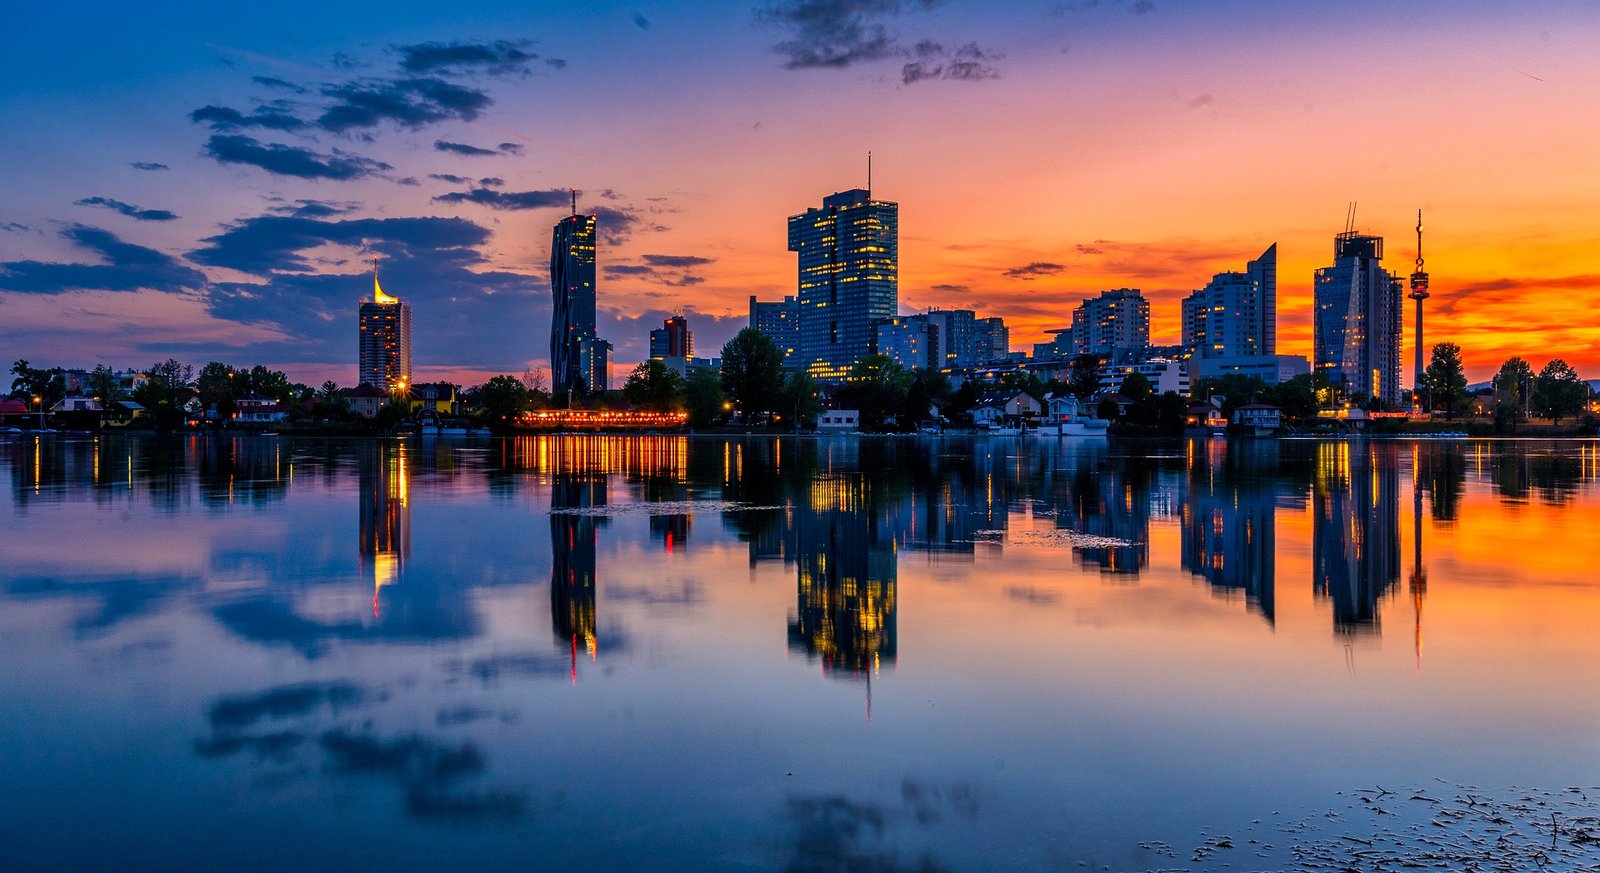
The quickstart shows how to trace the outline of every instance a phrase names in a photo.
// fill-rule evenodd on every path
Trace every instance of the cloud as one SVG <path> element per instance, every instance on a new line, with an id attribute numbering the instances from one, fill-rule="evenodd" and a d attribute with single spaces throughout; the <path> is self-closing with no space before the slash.
<path id="1" fill-rule="evenodd" d="M 424 251 L 461 253 L 488 242 L 488 230 L 466 219 L 443 217 L 397 218 L 363 218 L 332 221 L 317 218 L 268 215 L 241 220 L 218 235 L 201 240 L 209 245 L 189 253 L 189 258 L 197 263 L 230 269 L 263 277 L 286 272 L 311 272 L 314 267 L 302 252 L 328 243 L 365 248 L 376 247 L 394 256 L 414 256 Z"/>
<path id="2" fill-rule="evenodd" d="M 916 44 L 915 51 L 917 59 L 904 65 L 902 69 L 902 83 L 908 85 L 927 80 L 938 80 L 977 81 L 1000 78 L 1000 71 L 989 62 L 1003 59 L 1003 55 L 987 51 L 970 42 L 950 52 L 941 43 L 925 40 Z"/>
<path id="3" fill-rule="evenodd" d="M 85 225 L 73 225 L 61 233 L 78 247 L 99 255 L 106 263 L 49 263 L 29 260 L 0 263 L 0 290 L 33 294 L 56 294 L 76 290 L 133 291 L 142 289 L 171 292 L 199 290 L 206 283 L 203 275 L 172 257 L 156 250 L 125 242 L 109 231 Z"/>
<path id="4" fill-rule="evenodd" d="M 324 86 L 320 92 L 334 101 L 317 120 L 317 125 L 327 131 L 338 133 L 360 128 L 374 127 L 386 121 L 411 129 L 448 120 L 474 121 L 493 101 L 485 92 L 437 78 L 403 78 L 390 80 L 369 80 Z"/>
<path id="5" fill-rule="evenodd" d="M 667 267 L 682 268 L 707 265 L 715 262 L 716 259 L 696 256 L 674 255 L 644 254 L 641 259 L 647 264 L 656 267 Z"/>
<path id="6" fill-rule="evenodd" d="M 1003 274 L 1008 277 L 1026 281 L 1030 281 L 1038 277 L 1052 275 L 1062 272 L 1065 268 L 1062 264 L 1048 262 L 1033 262 L 1026 265 L 1005 270 Z"/>
<path id="7" fill-rule="evenodd" d="M 470 203 L 500 210 L 524 210 L 562 206 L 569 203 L 570 192 L 559 189 L 516 192 L 500 191 L 485 187 L 477 187 L 464 192 L 452 192 L 434 197 L 434 202 L 453 203 Z"/>
<path id="8" fill-rule="evenodd" d="M 497 177 L 483 177 L 478 180 L 478 184 L 487 187 L 494 187 L 503 186 L 505 183 L 504 179 Z"/>
<path id="9" fill-rule="evenodd" d="M 129 166 L 142 171 L 163 171 L 171 169 L 165 164 L 156 162 L 142 161 L 130 162 Z"/>
<path id="10" fill-rule="evenodd" d="M 249 116 L 234 108 L 215 105 L 207 105 L 192 111 L 189 115 L 191 122 L 207 125 L 214 130 L 232 130 L 257 127 L 267 129 L 286 131 L 298 131 L 307 127 L 307 122 L 291 114 L 284 105 L 277 104 L 262 104 Z"/>
<path id="11" fill-rule="evenodd" d="M 434 150 L 468 156 L 496 156 L 502 154 L 498 150 L 486 149 L 466 144 L 437 139 L 434 144 Z"/>
<path id="12" fill-rule="evenodd" d="M 293 91 L 297 93 L 305 93 L 306 89 L 300 86 L 277 77 L 261 76 L 252 76 L 252 81 L 257 84 L 265 87 L 278 88 Z"/>
<path id="13" fill-rule="evenodd" d="M 496 75 L 524 72 L 532 62 L 539 59 L 539 55 L 526 50 L 527 42 L 499 40 L 491 42 L 429 42 L 395 47 L 402 54 L 401 69 L 411 73 L 421 73 L 437 71 L 478 71 Z"/>
<path id="14" fill-rule="evenodd" d="M 971 287 L 965 284 L 946 284 L 936 284 L 932 286 L 931 290 L 943 293 L 970 293 Z"/>
<path id="15" fill-rule="evenodd" d="M 500 152 L 512 155 L 522 155 L 524 152 L 524 145 L 513 142 L 502 142 L 497 147 Z"/>
<path id="16" fill-rule="evenodd" d="M 648 30 L 650 27 L 650 20 L 642 14 L 636 11 L 632 14 L 631 18 L 635 26 L 642 30 Z"/>
<path id="17" fill-rule="evenodd" d="M 218 162 L 251 165 L 276 175 L 316 179 L 350 180 L 368 177 L 392 168 L 388 163 L 335 151 L 331 154 L 323 154 L 301 147 L 261 142 L 249 136 L 216 134 L 210 137 L 206 145 L 206 153 Z"/>
<path id="18" fill-rule="evenodd" d="M 5 222 L 0 224 L 0 230 L 12 233 L 25 233 L 31 230 L 29 226 L 14 222 Z"/>
<path id="19" fill-rule="evenodd" d="M 472 180 L 470 178 L 453 174 L 429 174 L 428 178 L 459 185 L 471 184 Z"/>
<path id="20" fill-rule="evenodd" d="M 306 199 L 296 199 L 293 203 L 273 207 L 269 210 L 275 214 L 306 218 L 322 218 L 351 213 L 360 208 L 361 203 L 353 201 L 330 201 Z"/>
<path id="21" fill-rule="evenodd" d="M 144 209 L 116 200 L 99 196 L 80 199 L 75 205 L 103 207 L 140 221 L 169 221 L 179 218 L 176 214 L 167 210 L 153 209 Z"/>
<path id="22" fill-rule="evenodd" d="M 1209 93 L 1201 93 L 1195 97 L 1185 101 L 1186 106 L 1191 109 L 1197 109 L 1214 104 L 1215 100 L 1213 96 Z"/>

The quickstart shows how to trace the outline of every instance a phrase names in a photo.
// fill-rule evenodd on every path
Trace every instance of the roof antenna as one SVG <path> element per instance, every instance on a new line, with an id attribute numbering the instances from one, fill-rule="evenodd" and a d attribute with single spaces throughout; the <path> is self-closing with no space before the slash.
<path id="1" fill-rule="evenodd" d="M 866 188 L 868 195 L 869 201 L 871 197 L 872 179 L 872 154 L 870 149 L 867 154 L 867 184 Z"/>
<path id="2" fill-rule="evenodd" d="M 576 190 L 574 188 L 569 190 L 571 194 L 572 210 L 572 215 L 577 216 L 576 201 Z"/>

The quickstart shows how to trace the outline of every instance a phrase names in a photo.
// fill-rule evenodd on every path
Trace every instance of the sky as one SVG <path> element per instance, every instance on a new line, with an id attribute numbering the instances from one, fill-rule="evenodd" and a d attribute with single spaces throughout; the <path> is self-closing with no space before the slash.
<path id="1" fill-rule="evenodd" d="M 749 298 L 794 294 L 797 267 L 785 244 L 786 218 L 864 181 L 871 150 L 874 195 L 900 203 L 900 309 L 959 308 L 1006 317 L 1017 352 L 1069 322 L 1075 303 L 1106 288 L 1137 287 L 1151 300 L 1153 342 L 1177 342 L 1181 297 L 1279 244 L 1279 353 L 1311 355 L 1311 284 L 1354 202 L 1357 229 L 1386 237 L 1386 267 L 1403 275 L 1414 269 L 1416 210 L 1424 209 L 1428 342 L 1459 342 L 1472 379 L 1488 379 L 1506 357 L 1565 358 L 1589 378 L 1600 374 L 1600 5 L 1590 0 L 1518 4 L 1433 0 L 1407 4 L 1168 0 L 983 3 L 970 0 L 749 0 L 727 3 L 475 3 L 358 3 L 23 3 L 0 41 L 0 358 L 44 366 L 140 368 L 160 359 L 270 365 L 305 383 L 356 381 L 356 303 L 371 291 L 371 259 L 378 256 L 385 289 L 413 306 L 415 378 L 473 382 L 548 365 L 550 231 L 578 190 L 580 209 L 600 216 L 599 333 L 615 344 L 613 382 L 646 355 L 650 328 L 685 312 L 707 357 L 746 322 Z M 1409 383 L 1412 337 L 1408 302 L 1404 372 Z"/>

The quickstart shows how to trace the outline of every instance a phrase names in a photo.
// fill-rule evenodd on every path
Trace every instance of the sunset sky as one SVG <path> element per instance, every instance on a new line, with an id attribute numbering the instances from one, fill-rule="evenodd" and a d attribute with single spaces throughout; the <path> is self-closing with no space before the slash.
<path id="1" fill-rule="evenodd" d="M 1106 288 L 1141 287 L 1152 304 L 1152 340 L 1176 343 L 1180 297 L 1278 242 L 1280 352 L 1310 355 L 1310 286 L 1355 200 L 1358 229 L 1386 236 L 1388 268 L 1410 273 L 1416 209 L 1425 209 L 1429 340 L 1460 342 L 1472 379 L 1487 379 L 1506 356 L 1563 357 L 1592 379 L 1600 366 L 1600 5 L 1588 0 L 1528 4 L 1119 0 L 990 4 L 959 0 L 745 0 L 728 3 L 483 3 L 469 11 L 434 3 L 22 4 L 11 11 L 0 66 L 0 357 L 42 365 L 140 367 L 162 358 L 277 366 L 300 382 L 355 381 L 357 300 L 370 291 L 369 257 L 381 256 L 385 288 L 414 306 L 417 377 L 467 381 L 547 363 L 549 228 L 566 210 L 568 187 L 601 219 L 600 334 L 616 344 L 614 383 L 646 353 L 648 330 L 674 311 L 688 312 L 700 354 L 711 355 L 745 320 L 748 296 L 794 293 L 795 256 L 785 250 L 785 217 L 865 180 L 867 150 L 874 152 L 874 194 L 900 203 L 900 308 L 961 307 L 1007 318 L 1018 351 L 1067 323 L 1077 300 Z M 1410 383 L 1410 308 L 1403 381 Z"/>

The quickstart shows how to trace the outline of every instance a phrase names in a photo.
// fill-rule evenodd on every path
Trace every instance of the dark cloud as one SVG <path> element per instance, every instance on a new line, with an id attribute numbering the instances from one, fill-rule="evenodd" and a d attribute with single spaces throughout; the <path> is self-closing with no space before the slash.
<path id="1" fill-rule="evenodd" d="M 466 219 L 443 217 L 399 218 L 365 218 L 331 221 L 314 218 L 269 215 L 253 217 L 233 224 L 221 234 L 201 240 L 208 245 L 189 254 L 190 259 L 201 264 L 227 268 L 263 277 L 286 272 L 309 272 L 315 268 L 301 253 L 326 243 L 379 248 L 394 256 L 413 256 L 421 252 L 471 252 L 472 260 L 478 257 L 472 248 L 488 242 L 488 230 Z"/>
<path id="2" fill-rule="evenodd" d="M 337 710 L 360 702 L 366 694 L 359 687 L 344 682 L 312 683 L 280 686 L 250 695 L 221 697 L 209 708 L 208 719 L 215 730 L 237 731 L 250 727 L 263 720 L 278 720 L 304 716 L 325 705 Z"/>
<path id="3" fill-rule="evenodd" d="M 1026 265 L 1005 270 L 1004 275 L 1010 278 L 1020 279 L 1026 281 L 1030 281 L 1038 277 L 1052 275 L 1062 272 L 1065 268 L 1062 264 L 1047 262 L 1033 262 Z"/>
<path id="4" fill-rule="evenodd" d="M 555 69 L 565 69 L 568 65 L 567 60 L 556 58 L 544 59 L 544 64 L 549 67 Z"/>
<path id="5" fill-rule="evenodd" d="M 539 59 L 539 55 L 526 50 L 527 42 L 499 40 L 491 42 L 430 42 L 395 47 L 402 54 L 401 69 L 411 73 L 421 73 L 437 71 L 477 71 L 497 75 L 524 72 L 532 62 Z"/>
<path id="6" fill-rule="evenodd" d="M 478 180 L 478 184 L 487 187 L 492 187 L 503 186 L 505 183 L 504 179 L 497 177 L 483 177 Z"/>
<path id="7" fill-rule="evenodd" d="M 252 81 L 257 84 L 265 87 L 276 88 L 293 91 L 297 93 L 305 93 L 306 89 L 300 86 L 280 78 L 265 76 L 252 76 Z"/>
<path id="8" fill-rule="evenodd" d="M 470 184 L 472 179 L 462 176 L 451 174 L 429 174 L 429 178 L 453 184 L 461 185 Z"/>
<path id="9" fill-rule="evenodd" d="M 140 221 L 169 221 L 179 218 L 176 214 L 167 210 L 155 209 L 144 209 L 114 199 L 96 196 L 77 200 L 75 205 L 103 207 Z"/>
<path id="10" fill-rule="evenodd" d="M 138 170 L 145 171 L 162 171 L 171 169 L 163 163 L 144 161 L 130 162 L 130 166 Z"/>
<path id="11" fill-rule="evenodd" d="M 524 145 L 513 142 L 501 142 L 497 147 L 500 152 L 512 155 L 522 155 L 524 152 Z"/>
<path id="12" fill-rule="evenodd" d="M 258 106 L 251 114 L 246 114 L 234 108 L 215 105 L 206 105 L 189 113 L 190 121 L 208 126 L 214 130 L 234 130 L 248 128 L 259 128 L 286 131 L 297 131 L 308 127 L 307 122 L 289 112 L 285 106 L 278 104 L 264 104 Z"/>
<path id="13" fill-rule="evenodd" d="M 646 254 L 641 259 L 647 264 L 657 267 L 663 267 L 684 268 L 712 264 L 716 259 L 697 256 Z"/>
<path id="14" fill-rule="evenodd" d="M 1155 4 L 1149 0 L 1137 0 L 1130 8 L 1133 13 L 1141 15 L 1155 10 Z"/>
<path id="15" fill-rule="evenodd" d="M 625 241 L 634 233 L 640 231 L 650 231 L 657 232 L 667 230 L 665 226 L 651 221 L 634 209 L 624 207 L 620 208 L 601 206 L 589 211 L 597 217 L 597 231 L 601 241 L 610 245 L 618 245 Z"/>
<path id="16" fill-rule="evenodd" d="M 276 214 L 302 218 L 325 218 L 350 213 L 361 207 L 360 202 L 348 201 L 329 201 L 306 199 L 297 199 L 293 203 L 272 207 L 269 211 Z"/>
<path id="17" fill-rule="evenodd" d="M 651 27 L 649 19 L 639 12 L 635 11 L 631 17 L 635 26 L 642 30 L 647 30 Z"/>
<path id="18" fill-rule="evenodd" d="M 434 144 L 435 150 L 466 156 L 497 156 L 502 153 L 493 149 L 482 148 L 466 144 L 437 139 Z"/>
<path id="19" fill-rule="evenodd" d="M 85 225 L 72 225 L 61 234 L 80 248 L 96 253 L 105 263 L 50 263 L 35 261 L 0 262 L 0 290 L 25 293 L 56 294 L 74 290 L 95 290 L 118 291 L 153 290 L 170 292 L 198 290 L 205 285 L 205 276 L 176 259 L 156 250 L 125 242 L 109 231 Z"/>
<path id="20" fill-rule="evenodd" d="M 970 286 L 963 284 L 950 284 L 945 283 L 941 284 L 936 284 L 932 286 L 931 290 L 943 293 L 967 293 L 971 291 Z"/>
<path id="21" fill-rule="evenodd" d="M 308 739 L 306 734 L 296 731 L 284 730 L 257 735 L 239 734 L 222 734 L 196 740 L 193 746 L 195 753 L 204 758 L 222 758 L 231 757 L 247 751 L 262 759 L 285 759 Z"/>
<path id="22" fill-rule="evenodd" d="M 654 275 L 656 271 L 653 267 L 642 265 L 636 265 L 618 264 L 612 265 L 608 264 L 603 268 L 605 273 L 627 275 Z"/>
<path id="23" fill-rule="evenodd" d="M 470 675 L 484 682 L 491 682 L 503 677 L 548 678 L 568 676 L 572 667 L 566 654 L 530 652 L 475 659 L 469 662 L 453 661 L 445 665 L 450 672 Z"/>
<path id="24" fill-rule="evenodd" d="M 907 85 L 926 80 L 939 80 L 976 81 L 1000 78 L 1000 72 L 991 62 L 1003 59 L 1003 55 L 986 51 L 974 43 L 967 43 L 951 52 L 942 44 L 925 40 L 915 46 L 916 59 L 902 66 L 902 83 Z"/>
<path id="25" fill-rule="evenodd" d="M 317 120 L 317 125 L 325 130 L 338 133 L 355 129 L 375 127 L 386 121 L 411 129 L 448 120 L 474 121 L 493 101 L 485 92 L 437 78 L 415 77 L 389 80 L 369 80 L 322 87 L 322 94 L 334 101 Z"/>
<path id="26" fill-rule="evenodd" d="M 1104 254 L 1104 250 L 1097 245 L 1079 244 L 1075 247 L 1079 255 L 1091 256 Z M 1095 241 L 1099 243 L 1104 241 Z"/>
<path id="27" fill-rule="evenodd" d="M 206 153 L 218 162 L 251 165 L 273 174 L 303 178 L 345 180 L 368 177 L 392 168 L 387 163 L 336 151 L 331 154 L 323 154 L 301 147 L 261 142 L 249 136 L 216 134 L 210 137 L 206 145 Z"/>
<path id="28" fill-rule="evenodd" d="M 570 192 L 558 189 L 516 192 L 500 191 L 485 187 L 477 187 L 464 192 L 452 192 L 432 198 L 435 202 L 452 203 L 470 203 L 500 210 L 524 210 L 562 206 L 569 203 Z"/>
<path id="29" fill-rule="evenodd" d="M 0 230 L 12 233 L 23 233 L 28 232 L 32 229 L 28 226 L 15 222 L 5 222 L 0 224 Z"/>

